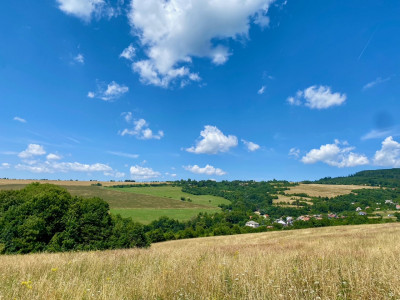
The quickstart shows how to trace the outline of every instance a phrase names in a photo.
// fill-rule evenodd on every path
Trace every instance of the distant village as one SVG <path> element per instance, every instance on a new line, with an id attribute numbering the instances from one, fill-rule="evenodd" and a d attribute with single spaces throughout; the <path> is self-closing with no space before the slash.
<path id="1" fill-rule="evenodd" d="M 324 215 L 320 214 L 316 214 L 312 215 L 303 215 L 296 218 L 289 216 L 276 219 L 272 222 L 274 223 L 282 225 L 283 227 L 292 226 L 294 221 L 302 221 L 306 222 L 312 219 L 319 220 L 323 220 Z M 369 214 L 365 211 L 371 208 L 367 205 L 364 210 L 360 207 L 358 207 L 354 210 L 361 216 L 366 216 Z M 256 228 L 260 227 L 260 224 L 255 221 L 251 220 L 246 222 L 245 226 L 249 227 Z M 393 206 L 396 210 L 400 210 L 400 204 L 396 203 L 391 200 L 385 200 L 385 204 L 388 205 Z M 340 218 L 343 219 L 347 217 L 343 215 L 341 217 L 334 213 L 330 213 L 325 216 L 329 219 L 336 219 Z M 271 217 L 267 214 L 261 214 L 260 211 L 255 211 L 254 213 L 259 216 L 269 220 Z M 267 228 L 273 229 L 275 227 L 271 225 L 268 225 Z M 380 207 L 376 207 L 374 211 L 380 211 Z M 393 217 L 393 214 L 388 214 L 388 217 Z M 381 203 L 376 203 L 377 205 L 381 205 Z M 249 217 L 252 219 L 252 216 Z M 353 205 L 356 203 L 352 203 Z"/>

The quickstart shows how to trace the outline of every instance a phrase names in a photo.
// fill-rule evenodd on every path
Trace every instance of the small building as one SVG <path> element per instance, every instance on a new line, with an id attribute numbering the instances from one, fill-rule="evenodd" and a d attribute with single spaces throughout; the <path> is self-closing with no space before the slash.
<path id="1" fill-rule="evenodd" d="M 276 221 L 275 219 L 275 223 L 282 224 L 280 225 L 287 226 L 286 222 L 281 219 L 277 219 Z"/>
<path id="2" fill-rule="evenodd" d="M 361 216 L 365 216 L 368 214 L 365 212 L 359 212 L 358 214 Z"/>
<path id="3" fill-rule="evenodd" d="M 254 228 L 258 228 L 259 227 L 259 223 L 258 223 L 254 221 L 248 221 L 245 225 L 245 226 Z"/>
<path id="4" fill-rule="evenodd" d="M 396 210 L 400 210 L 400 205 L 397 204 L 396 206 Z"/>
<path id="5" fill-rule="evenodd" d="M 356 212 L 359 212 L 363 209 L 361 207 L 357 207 L 356 210 Z"/>
<path id="6" fill-rule="evenodd" d="M 393 204 L 393 201 L 391 200 L 385 200 L 385 204 Z"/>

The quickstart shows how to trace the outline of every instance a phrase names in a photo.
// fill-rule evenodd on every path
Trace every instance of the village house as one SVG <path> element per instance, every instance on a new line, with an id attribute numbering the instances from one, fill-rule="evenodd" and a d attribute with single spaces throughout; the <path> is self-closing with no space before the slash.
<path id="1" fill-rule="evenodd" d="M 284 226 L 287 226 L 286 222 L 281 219 L 278 219 L 273 222 L 280 224 Z"/>
<path id="2" fill-rule="evenodd" d="M 365 216 L 368 214 L 365 212 L 359 212 L 358 214 L 361 216 Z"/>
<path id="3" fill-rule="evenodd" d="M 258 223 L 254 221 L 248 221 L 245 225 L 245 226 L 254 228 L 258 228 L 259 227 L 259 223 Z"/>
<path id="4" fill-rule="evenodd" d="M 356 210 L 356 212 L 359 212 L 363 209 L 361 207 L 357 207 Z"/>
<path id="5" fill-rule="evenodd" d="M 400 210 L 400 205 L 397 204 L 396 206 L 396 210 Z"/>
<path id="6" fill-rule="evenodd" d="M 385 200 L 385 204 L 393 204 L 393 201 L 391 200 Z"/>
<path id="7" fill-rule="evenodd" d="M 308 216 L 300 216 L 295 220 L 309 221 L 310 219 L 310 217 Z"/>

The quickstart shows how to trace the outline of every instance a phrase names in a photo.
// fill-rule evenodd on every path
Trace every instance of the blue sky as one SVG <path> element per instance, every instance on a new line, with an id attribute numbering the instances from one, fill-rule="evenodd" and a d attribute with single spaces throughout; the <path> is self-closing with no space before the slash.
<path id="1" fill-rule="evenodd" d="M 400 4 L 396 1 L 381 1 L 207 0 L 46 0 L 39 3 L 32 1 L 5 1 L 0 12 L 0 177 L 23 178 L 123 180 L 128 179 L 143 180 L 210 179 L 223 180 L 246 179 L 263 180 L 276 179 L 299 180 L 345 175 L 366 169 L 400 167 L 400 18 Z"/>

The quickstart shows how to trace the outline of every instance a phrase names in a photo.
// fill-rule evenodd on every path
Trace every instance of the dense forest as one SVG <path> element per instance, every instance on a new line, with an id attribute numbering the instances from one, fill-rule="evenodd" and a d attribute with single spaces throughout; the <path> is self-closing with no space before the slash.
<path id="1" fill-rule="evenodd" d="M 354 185 L 364 185 L 375 186 L 390 187 L 394 188 L 396 187 L 400 187 L 400 168 L 392 168 L 394 169 L 371 170 L 361 171 L 349 176 L 343 177 L 335 177 L 337 178 L 326 177 L 319 180 L 313 182 L 309 181 L 303 182 L 306 183 L 333 184 Z"/>
<path id="2" fill-rule="evenodd" d="M 21 190 L 5 191 L 0 191 L 0 250 L 1 254 L 40 252 L 44 251 L 53 252 L 77 250 L 96 250 L 139 247 L 148 247 L 150 243 L 145 234 L 143 225 L 133 222 L 132 220 L 110 215 L 108 203 L 99 198 L 84 198 L 71 196 L 65 189 L 58 186 L 47 184 L 32 183 Z"/>

